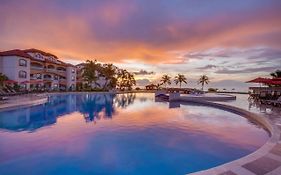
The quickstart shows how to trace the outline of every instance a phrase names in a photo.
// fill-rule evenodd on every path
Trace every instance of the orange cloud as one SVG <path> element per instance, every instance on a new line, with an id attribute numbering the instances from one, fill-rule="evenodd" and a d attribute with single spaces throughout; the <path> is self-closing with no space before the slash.
<path id="1" fill-rule="evenodd" d="M 281 24 L 280 19 L 281 13 L 278 7 L 269 7 L 257 9 L 250 11 L 243 11 L 239 14 L 234 14 L 220 13 L 210 16 L 206 16 L 192 20 L 186 20 L 183 18 L 172 18 L 173 20 L 166 16 L 162 19 L 160 15 L 153 14 L 146 16 L 146 12 L 135 3 L 117 3 L 107 2 L 86 8 L 78 13 L 74 11 L 64 11 L 35 1 L 30 1 L 24 4 L 18 3 L 7 4 L 0 7 L 1 13 L 0 21 L 2 25 L 0 31 L 1 42 L 0 40 L 1 49 L 26 48 L 36 48 L 51 52 L 63 58 L 78 59 L 84 60 L 89 59 L 97 59 L 101 61 L 114 62 L 121 62 L 126 59 L 131 59 L 143 62 L 152 63 L 178 63 L 187 58 L 179 58 L 178 52 L 191 52 L 220 47 L 242 47 L 267 46 L 280 48 L 280 38 L 275 36 L 280 36 L 281 28 Z M 267 39 L 271 37 L 276 39 Z"/>

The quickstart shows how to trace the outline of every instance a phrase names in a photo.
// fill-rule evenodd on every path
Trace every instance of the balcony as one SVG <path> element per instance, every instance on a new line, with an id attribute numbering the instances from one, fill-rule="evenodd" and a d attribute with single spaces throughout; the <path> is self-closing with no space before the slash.
<path id="1" fill-rule="evenodd" d="M 62 73 L 66 73 L 66 70 L 57 70 L 57 72 Z"/>
<path id="2" fill-rule="evenodd" d="M 61 73 L 66 73 L 66 69 L 63 67 L 57 67 L 57 71 Z"/>
<path id="3" fill-rule="evenodd" d="M 56 69 L 52 69 L 48 68 L 47 70 L 46 68 L 46 72 L 52 72 L 53 73 L 58 71 Z"/>
<path id="4" fill-rule="evenodd" d="M 30 79 L 33 80 L 42 80 L 42 78 L 34 77 L 31 76 Z"/>
<path id="5" fill-rule="evenodd" d="M 44 77 L 44 80 L 48 81 L 52 81 L 55 80 L 51 77 Z"/>
<path id="6" fill-rule="evenodd" d="M 43 70 L 45 68 L 43 67 L 33 66 L 29 67 L 33 70 Z"/>

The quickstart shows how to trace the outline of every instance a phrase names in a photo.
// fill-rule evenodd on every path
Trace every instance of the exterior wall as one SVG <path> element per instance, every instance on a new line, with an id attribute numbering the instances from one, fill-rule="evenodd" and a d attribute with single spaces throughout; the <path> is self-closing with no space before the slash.
<path id="1" fill-rule="evenodd" d="M 30 59 L 22 57 L 16 56 L 3 56 L 0 58 L 1 60 L 1 64 L 0 71 L 6 75 L 9 79 L 16 81 L 19 83 L 26 81 L 30 81 Z M 19 60 L 21 60 L 22 59 L 28 62 L 27 63 L 26 67 L 22 66 L 19 65 Z M 25 71 L 27 75 L 26 74 L 26 78 L 20 78 L 19 76 L 19 72 L 21 71 Z M 29 88 L 29 85 L 27 85 L 27 88 Z"/>
<path id="2" fill-rule="evenodd" d="M 76 89 L 76 78 L 77 80 L 76 75 L 76 68 L 72 66 L 68 66 L 66 69 L 66 80 L 67 90 L 71 89 L 74 90 Z"/>

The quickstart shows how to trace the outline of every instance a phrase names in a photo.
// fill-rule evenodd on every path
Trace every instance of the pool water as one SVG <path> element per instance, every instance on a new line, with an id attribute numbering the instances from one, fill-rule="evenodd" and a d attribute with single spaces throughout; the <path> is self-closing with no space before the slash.
<path id="1" fill-rule="evenodd" d="M 215 108 L 190 104 L 182 105 L 176 103 L 170 104 L 166 102 L 156 102 L 153 94 L 125 94 L 113 95 L 100 93 L 98 94 L 73 94 L 52 96 L 47 104 L 32 107 L 0 112 L 0 174 L 7 175 L 27 174 L 36 175 L 59 175 L 63 174 L 74 175 L 99 174 L 104 175 L 113 174 L 122 175 L 165 174 L 181 175 L 214 167 L 242 157 L 255 151 L 265 143 L 269 136 L 265 130 L 247 119 L 235 114 Z"/>

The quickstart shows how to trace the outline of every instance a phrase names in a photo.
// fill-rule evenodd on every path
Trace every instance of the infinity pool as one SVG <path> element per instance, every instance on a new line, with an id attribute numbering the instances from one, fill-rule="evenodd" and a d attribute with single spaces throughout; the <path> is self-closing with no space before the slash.
<path id="1" fill-rule="evenodd" d="M 247 119 L 232 113 L 206 106 L 170 104 L 163 102 L 155 102 L 153 94 L 126 94 L 112 95 L 99 93 L 101 94 L 77 94 L 52 96 L 47 104 L 32 107 L 0 112 L 0 175 L 7 175 L 29 174 L 36 175 L 59 175 L 63 174 L 72 175 L 84 175 L 88 174 L 103 175 L 113 174 L 122 175 L 148 175 L 152 174 L 159 175 L 181 175 L 206 169 L 223 164 L 242 157 L 255 151 L 265 143 L 269 136 L 265 130 Z"/>

